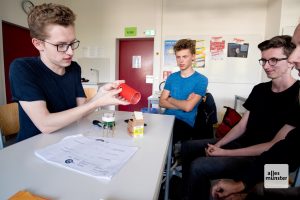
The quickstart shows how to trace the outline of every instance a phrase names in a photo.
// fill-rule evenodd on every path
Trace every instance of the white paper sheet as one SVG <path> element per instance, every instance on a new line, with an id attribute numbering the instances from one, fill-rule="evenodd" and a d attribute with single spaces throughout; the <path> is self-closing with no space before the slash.
<path id="1" fill-rule="evenodd" d="M 122 167 L 128 160 L 138 149 L 137 147 L 123 145 L 118 142 L 113 143 L 113 139 L 107 140 L 104 138 L 92 138 L 86 137 L 82 135 L 73 135 L 65 138 L 57 143 L 36 151 L 35 154 L 42 159 L 48 162 L 59 165 L 86 175 L 87 175 L 101 179 L 110 180 Z"/>

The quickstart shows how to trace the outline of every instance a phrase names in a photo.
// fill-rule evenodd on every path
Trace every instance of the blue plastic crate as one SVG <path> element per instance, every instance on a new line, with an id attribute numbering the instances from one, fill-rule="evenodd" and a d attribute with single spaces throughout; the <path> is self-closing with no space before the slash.
<path id="1" fill-rule="evenodd" d="M 142 107 L 141 112 L 145 113 L 149 113 L 158 114 L 159 113 L 159 109 L 157 108 L 150 108 L 149 111 L 147 107 L 144 108 L 143 109 Z"/>

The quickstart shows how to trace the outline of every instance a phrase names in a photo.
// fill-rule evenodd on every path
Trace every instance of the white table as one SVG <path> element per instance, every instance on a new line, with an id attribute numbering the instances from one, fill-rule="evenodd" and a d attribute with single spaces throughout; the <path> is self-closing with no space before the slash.
<path id="1" fill-rule="evenodd" d="M 175 117 L 171 116 L 145 113 L 144 116 L 146 125 L 144 137 L 138 138 L 132 138 L 127 132 L 127 125 L 124 120 L 130 118 L 132 113 L 128 112 L 116 112 L 116 123 L 115 138 L 133 141 L 140 148 L 134 155 L 109 182 L 100 181 L 95 178 L 83 175 L 79 173 L 57 166 L 47 163 L 34 155 L 35 150 L 56 143 L 66 136 L 77 134 L 82 134 L 88 136 L 102 136 L 102 129 L 91 124 L 94 119 L 100 119 L 101 114 L 96 112 L 91 115 L 63 129 L 51 134 L 41 134 L 8 147 L 0 151 L 0 199 L 6 199 L 15 193 L 20 190 L 27 190 L 35 194 L 57 200 L 98 200 L 102 199 L 109 200 L 144 200 L 157 199 L 159 192 L 161 183 L 162 173 L 164 169 L 168 151 L 169 142 L 171 141 L 172 129 Z"/>

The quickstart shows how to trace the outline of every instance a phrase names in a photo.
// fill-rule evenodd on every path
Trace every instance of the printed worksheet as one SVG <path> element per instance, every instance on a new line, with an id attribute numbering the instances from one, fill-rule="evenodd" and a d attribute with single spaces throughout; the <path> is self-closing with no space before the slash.
<path id="1" fill-rule="evenodd" d="M 73 135 L 65 138 L 59 142 L 55 144 L 46 147 L 35 152 L 36 156 L 48 162 L 62 166 L 68 168 L 66 169 L 74 170 L 80 173 L 102 179 L 110 180 L 125 164 L 129 159 L 138 149 L 137 147 L 124 145 L 119 142 L 114 143 L 113 139 L 107 140 L 104 138 L 96 138 L 86 137 L 82 135 Z"/>

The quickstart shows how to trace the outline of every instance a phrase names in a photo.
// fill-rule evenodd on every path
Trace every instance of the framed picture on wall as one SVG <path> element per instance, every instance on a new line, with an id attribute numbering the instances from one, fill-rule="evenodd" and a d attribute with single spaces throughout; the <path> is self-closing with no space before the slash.
<path id="1" fill-rule="evenodd" d="M 248 54 L 249 44 L 247 43 L 240 44 L 238 43 L 228 43 L 228 46 L 227 57 L 236 57 L 247 58 Z"/>

